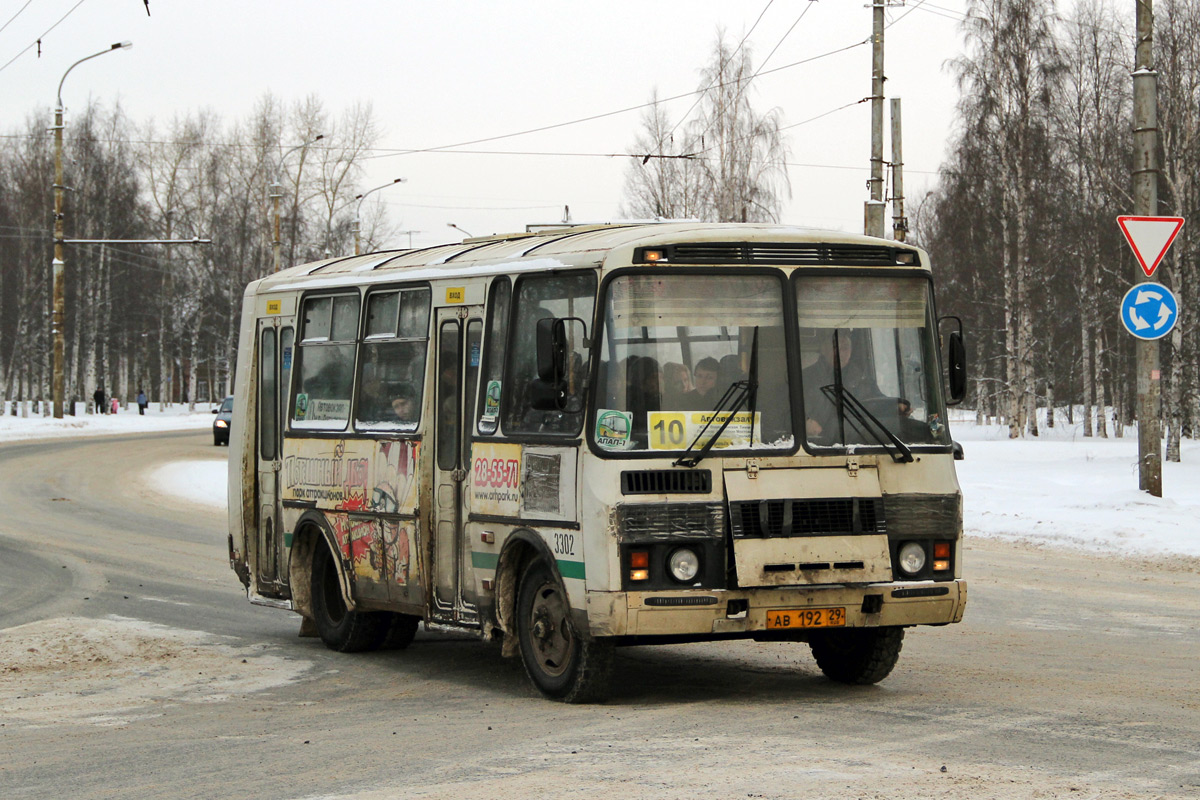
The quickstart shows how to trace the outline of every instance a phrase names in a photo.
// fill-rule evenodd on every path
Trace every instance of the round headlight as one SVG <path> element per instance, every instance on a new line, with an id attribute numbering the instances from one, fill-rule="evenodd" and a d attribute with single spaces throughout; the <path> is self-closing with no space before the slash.
<path id="1" fill-rule="evenodd" d="M 917 542 L 907 542 L 900 548 L 898 560 L 901 570 L 910 575 L 915 575 L 922 571 L 926 563 L 926 553 L 923 545 Z"/>
<path id="2" fill-rule="evenodd" d="M 668 560 L 668 567 L 673 577 L 680 582 L 691 582 L 699 572 L 699 558 L 695 551 L 688 548 L 680 548 L 672 552 Z"/>

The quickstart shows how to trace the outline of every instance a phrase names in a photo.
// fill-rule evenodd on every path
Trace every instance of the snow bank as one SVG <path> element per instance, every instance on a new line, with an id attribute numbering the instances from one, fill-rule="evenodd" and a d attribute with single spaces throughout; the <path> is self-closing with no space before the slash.
<path id="1" fill-rule="evenodd" d="M 44 620 L 0 631 L 0 716 L 11 725 L 49 725 L 74 722 L 105 726 L 122 725 L 140 717 L 160 713 L 164 707 L 179 703 L 210 703 L 282 686 L 302 678 L 312 665 L 309 661 L 288 659 L 269 653 L 265 645 L 232 646 L 220 637 L 201 632 L 174 628 L 112 615 L 104 620 L 75 617 Z"/>
<path id="2" fill-rule="evenodd" d="M 132 411 L 123 409 L 117 414 L 84 414 L 84 404 L 77 404 L 77 416 L 65 416 L 60 420 L 50 417 L 34 416 L 31 411 L 29 417 L 14 416 L 10 413 L 13 403 L 0 403 L 0 410 L 6 412 L 0 418 L 0 441 L 42 438 L 115 435 L 177 430 L 210 429 L 213 421 L 212 404 L 197 404 L 195 412 L 189 412 L 186 404 L 177 404 L 158 411 L 157 404 L 151 404 L 145 415 L 139 415 L 135 406 Z"/>
<path id="3" fill-rule="evenodd" d="M 151 470 L 147 476 L 147 484 L 150 489 L 159 493 L 184 499 L 191 502 L 222 510 L 227 507 L 227 474 L 228 466 L 226 460 L 190 460 L 169 463 Z"/>

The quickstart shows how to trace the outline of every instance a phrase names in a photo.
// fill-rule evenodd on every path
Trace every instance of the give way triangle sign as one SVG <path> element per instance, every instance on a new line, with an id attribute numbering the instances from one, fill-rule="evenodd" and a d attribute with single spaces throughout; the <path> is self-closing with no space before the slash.
<path id="1" fill-rule="evenodd" d="M 1157 217 L 1124 215 L 1117 218 L 1118 224 L 1145 274 L 1151 278 L 1185 222 L 1183 217 Z"/>

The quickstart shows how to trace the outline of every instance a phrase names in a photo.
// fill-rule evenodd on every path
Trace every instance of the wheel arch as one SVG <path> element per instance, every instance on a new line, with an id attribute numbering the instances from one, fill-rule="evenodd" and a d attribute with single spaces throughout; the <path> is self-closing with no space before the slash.
<path id="1" fill-rule="evenodd" d="M 563 590 L 563 596 L 567 597 L 557 566 L 555 557 L 543 538 L 532 529 L 522 528 L 516 530 L 508 536 L 501 551 L 496 570 L 495 608 L 496 624 L 504 634 L 503 654 L 509 657 L 517 654 L 517 633 L 515 625 L 515 612 L 521 578 L 530 562 L 543 559 Z"/>
<path id="2" fill-rule="evenodd" d="M 293 609 L 308 619 L 313 617 L 311 588 L 313 563 L 318 547 L 326 547 L 335 561 L 340 589 L 348 610 L 355 610 L 352 586 L 332 529 L 324 515 L 316 511 L 310 510 L 304 513 L 297 522 L 289 555 L 289 580 L 292 596 Z"/>

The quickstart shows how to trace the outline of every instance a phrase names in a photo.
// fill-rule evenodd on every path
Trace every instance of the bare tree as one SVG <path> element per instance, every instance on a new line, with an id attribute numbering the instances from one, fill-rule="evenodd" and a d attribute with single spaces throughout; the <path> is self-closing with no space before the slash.
<path id="1" fill-rule="evenodd" d="M 739 222 L 778 221 L 783 201 L 792 195 L 786 164 L 788 149 L 781 132 L 781 112 L 776 108 L 760 114 L 749 102 L 754 74 L 749 47 L 733 49 L 719 32 L 710 63 L 701 70 L 701 95 L 695 120 L 673 125 L 656 100 L 643 117 L 641 130 L 628 152 L 639 160 L 627 172 L 622 213 L 645 218 L 699 218 L 712 221 Z"/>

